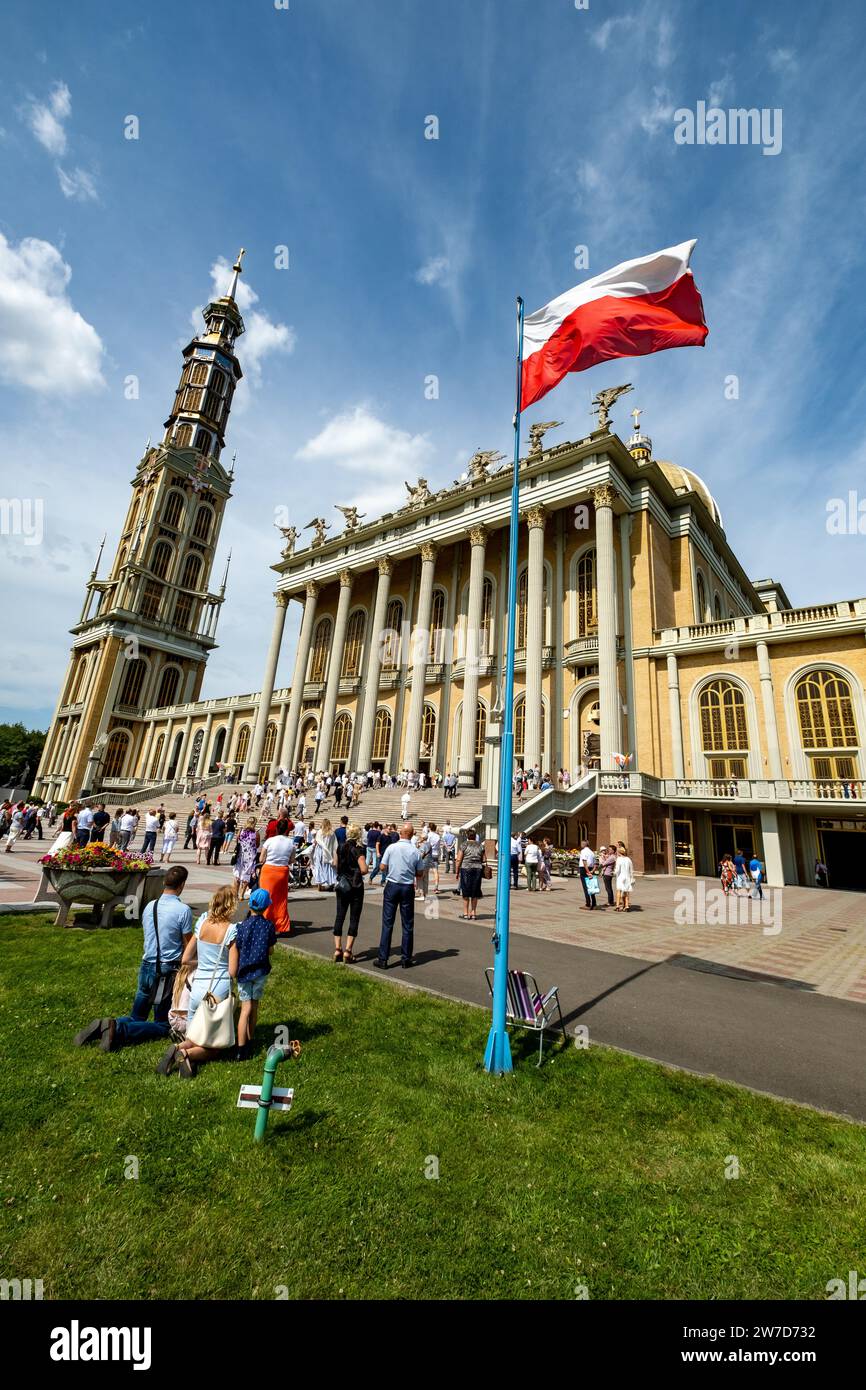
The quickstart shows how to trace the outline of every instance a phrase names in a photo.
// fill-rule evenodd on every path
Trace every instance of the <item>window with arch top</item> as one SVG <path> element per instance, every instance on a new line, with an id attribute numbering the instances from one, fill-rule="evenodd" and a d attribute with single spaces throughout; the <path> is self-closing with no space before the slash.
<path id="1" fill-rule="evenodd" d="M 708 618 L 707 597 L 705 580 L 701 571 L 697 571 L 696 586 L 696 604 L 697 612 L 696 619 L 698 624 L 702 624 L 706 622 Z"/>
<path id="2" fill-rule="evenodd" d="M 428 750 L 427 756 L 432 757 L 435 743 L 437 718 L 435 708 L 429 704 L 425 704 L 423 711 L 421 742 Z"/>
<path id="3" fill-rule="evenodd" d="M 363 610 L 356 610 L 351 616 L 347 629 L 342 661 L 341 674 L 341 679 L 352 679 L 360 676 L 366 621 L 366 616 Z"/>
<path id="4" fill-rule="evenodd" d="M 168 495 L 163 514 L 163 523 L 176 529 L 180 526 L 185 506 L 185 499 L 181 493 L 173 490 Z"/>
<path id="5" fill-rule="evenodd" d="M 314 683 L 324 682 L 327 665 L 328 654 L 331 644 L 332 625 L 330 617 L 323 617 L 317 625 L 311 655 L 309 680 Z"/>
<path id="6" fill-rule="evenodd" d="M 197 539 L 204 542 L 208 541 L 210 534 L 214 515 L 212 509 L 206 504 L 201 504 L 196 513 L 193 535 Z"/>
<path id="7" fill-rule="evenodd" d="M 399 598 L 390 600 L 387 610 L 386 621 L 386 630 L 383 635 L 382 650 L 382 670 L 386 672 L 397 671 L 399 664 L 403 618 L 403 603 Z"/>
<path id="8" fill-rule="evenodd" d="M 848 679 L 830 670 L 817 670 L 805 674 L 796 682 L 795 695 L 802 745 L 807 754 L 813 776 L 820 779 L 850 779 L 856 775 L 856 762 L 859 752 L 859 739 L 851 687 Z"/>
<path id="9" fill-rule="evenodd" d="M 129 741 L 127 736 L 124 732 L 116 731 L 110 735 L 106 751 L 103 773 L 104 777 L 118 777 L 122 775 Z"/>
<path id="10" fill-rule="evenodd" d="M 344 761 L 348 759 L 351 741 L 352 729 L 352 722 L 351 717 L 343 711 L 335 721 L 332 739 L 332 748 L 331 759 L 337 761 Z"/>
<path id="11" fill-rule="evenodd" d="M 584 552 L 578 560 L 576 573 L 577 615 L 577 637 L 585 637 L 598 633 L 597 605 L 596 550 L 591 549 Z"/>
<path id="12" fill-rule="evenodd" d="M 517 608 L 516 619 L 516 638 L 515 645 L 517 650 L 525 650 L 527 637 L 528 597 L 528 569 L 525 565 L 518 580 Z M 542 635 L 542 645 L 546 639 L 547 624 L 546 620 L 548 601 L 548 588 L 547 569 L 545 565 L 543 572 L 542 605 L 541 625 Z"/>
<path id="13" fill-rule="evenodd" d="M 387 708 L 381 708 L 376 711 L 372 756 L 375 760 L 386 760 L 389 755 L 392 726 L 392 720 L 390 712 Z"/>
<path id="14" fill-rule="evenodd" d="M 742 779 L 747 776 L 749 741 L 747 714 L 744 694 L 741 688 L 728 680 L 717 679 L 704 686 L 699 695 L 699 706 L 702 747 L 707 758 L 709 775 L 715 779 L 724 780 L 729 778 Z"/>
<path id="15" fill-rule="evenodd" d="M 432 597 L 428 653 L 428 661 L 432 663 L 441 662 L 443 658 L 443 633 L 445 618 L 445 592 L 441 589 L 435 589 Z"/>
<path id="16" fill-rule="evenodd" d="M 175 666 L 164 670 L 161 678 L 157 700 L 157 707 L 163 707 L 170 706 L 176 703 L 176 699 L 180 677 L 180 672 Z"/>
<path id="17" fill-rule="evenodd" d="M 157 578 L 165 580 L 170 567 L 172 556 L 172 547 L 165 541 L 160 541 L 154 547 L 151 558 L 150 569 Z"/>

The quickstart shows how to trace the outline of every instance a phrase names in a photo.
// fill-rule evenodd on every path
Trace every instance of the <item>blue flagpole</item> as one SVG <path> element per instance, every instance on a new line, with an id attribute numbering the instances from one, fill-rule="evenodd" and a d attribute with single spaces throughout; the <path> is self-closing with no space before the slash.
<path id="1" fill-rule="evenodd" d="M 486 1047 L 484 1065 L 487 1072 L 495 1074 L 512 1072 L 511 1048 L 506 1025 L 507 979 L 509 953 L 510 871 L 510 852 L 514 743 L 513 722 L 519 520 L 520 423 L 522 402 L 522 364 L 524 305 L 522 298 L 517 297 L 517 346 L 516 405 L 514 419 L 514 457 L 509 542 L 506 663 L 501 748 L 496 896 L 494 947 L 494 982 L 491 1026 Z"/>

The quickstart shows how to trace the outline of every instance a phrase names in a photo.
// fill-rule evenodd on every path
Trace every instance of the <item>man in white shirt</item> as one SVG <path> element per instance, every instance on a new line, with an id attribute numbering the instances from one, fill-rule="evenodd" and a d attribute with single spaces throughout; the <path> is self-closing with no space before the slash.
<path id="1" fill-rule="evenodd" d="M 146 813 L 145 820 L 145 830 L 142 849 L 142 853 L 153 853 L 155 850 L 158 830 L 159 830 L 159 816 L 155 810 L 151 809 Z"/>
<path id="2" fill-rule="evenodd" d="M 594 910 L 596 906 L 595 896 L 590 894 L 587 888 L 587 878 L 593 876 L 595 865 L 595 855 L 588 843 L 584 839 L 579 856 L 579 872 L 585 897 L 585 905 L 580 910 Z"/>
<path id="3" fill-rule="evenodd" d="M 8 833 L 6 839 L 5 852 L 11 852 L 15 842 L 22 832 L 23 828 L 25 803 L 21 802 L 15 808 L 11 815 Z"/>
<path id="4" fill-rule="evenodd" d="M 427 844 L 429 852 L 430 867 L 434 877 L 434 893 L 439 891 L 439 869 L 442 846 L 442 837 L 437 831 L 436 823 L 430 823 L 427 832 Z"/>
<path id="5" fill-rule="evenodd" d="M 78 813 L 77 822 L 77 836 L 79 845 L 84 846 L 89 842 L 93 823 L 93 812 L 89 806 L 83 806 Z"/>
<path id="6" fill-rule="evenodd" d="M 449 819 L 443 826 L 441 834 L 441 855 L 444 872 L 454 872 L 456 861 L 456 851 L 457 839 Z"/>
<path id="7" fill-rule="evenodd" d="M 512 833 L 510 839 L 510 865 L 512 881 L 512 887 L 516 890 L 520 888 L 519 878 L 521 857 L 522 857 L 522 844 L 519 835 Z"/>
<path id="8" fill-rule="evenodd" d="M 134 833 L 136 826 L 135 815 L 128 809 L 120 819 L 120 846 L 121 850 L 126 850 Z"/>
<path id="9" fill-rule="evenodd" d="M 404 822 L 409 821 L 411 797 L 409 792 L 407 789 L 401 797 L 401 808 L 402 818 Z"/>

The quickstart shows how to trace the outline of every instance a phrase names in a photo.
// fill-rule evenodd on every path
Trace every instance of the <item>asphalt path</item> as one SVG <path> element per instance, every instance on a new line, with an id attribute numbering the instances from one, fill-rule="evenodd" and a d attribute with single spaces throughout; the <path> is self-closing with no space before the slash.
<path id="1" fill-rule="evenodd" d="M 866 1069 L 864 1065 L 864 1005 L 815 993 L 809 986 L 678 954 L 656 963 L 511 932 L 510 966 L 530 970 L 543 990 L 557 984 L 568 1035 L 580 1024 L 588 1028 L 589 1042 L 612 1046 L 653 1060 L 866 1122 Z M 489 1008 L 489 995 L 483 970 L 493 962 L 492 917 L 472 923 L 444 917 L 426 919 L 421 901 L 416 904 L 415 966 L 404 971 L 399 964 L 400 927 L 397 919 L 389 971 L 374 970 L 381 924 L 381 896 L 378 892 L 365 903 L 354 966 L 333 965 L 335 970 L 356 969 L 376 977 L 387 988 L 391 982 Z M 334 900 L 332 895 L 291 895 L 290 908 L 294 930 L 287 946 L 331 960 Z"/>

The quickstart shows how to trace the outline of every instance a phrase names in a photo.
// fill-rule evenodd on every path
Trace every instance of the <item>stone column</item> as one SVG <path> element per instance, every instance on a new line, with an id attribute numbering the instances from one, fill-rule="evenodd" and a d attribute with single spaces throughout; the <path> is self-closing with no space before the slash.
<path id="1" fill-rule="evenodd" d="M 288 702 L 284 699 L 280 706 L 280 713 L 275 744 L 275 750 L 272 765 L 272 771 L 271 775 L 273 780 L 281 766 L 279 755 L 283 748 L 288 711 Z"/>
<path id="2" fill-rule="evenodd" d="M 294 666 L 285 735 L 278 760 L 282 766 L 293 771 L 294 748 L 297 736 L 303 699 L 304 687 L 320 586 L 316 581 L 309 581 L 306 586 L 306 595 Z"/>
<path id="3" fill-rule="evenodd" d="M 483 608 L 483 596 L 487 533 L 483 525 L 470 529 L 470 571 L 463 686 L 463 709 L 458 769 L 459 786 L 474 787 L 476 726 L 479 680 L 479 662 L 487 653 L 483 646 L 481 627 Z"/>
<path id="4" fill-rule="evenodd" d="M 223 746 L 222 761 L 229 772 L 233 765 L 231 759 L 231 747 L 236 719 L 236 710 L 232 709 L 229 713 L 226 735 Z"/>
<path id="5" fill-rule="evenodd" d="M 779 738 L 773 685 L 768 647 L 766 641 L 758 641 L 756 645 L 767 742 L 769 777 L 780 781 L 784 777 Z"/>
<path id="6" fill-rule="evenodd" d="M 353 578 L 350 570 L 345 569 L 340 572 L 340 590 L 332 645 L 329 660 L 326 686 L 317 745 L 317 769 L 327 772 L 329 768 L 336 709 L 351 599 Z"/>
<path id="7" fill-rule="evenodd" d="M 530 770 L 537 764 L 541 768 L 542 683 L 544 632 L 543 590 L 544 586 L 544 531 L 546 515 L 543 506 L 535 505 L 525 513 L 529 529 L 525 663 L 525 732 L 523 766 Z"/>
<path id="8" fill-rule="evenodd" d="M 602 771 L 615 770 L 613 755 L 621 744 L 620 700 L 617 680 L 615 582 L 615 562 L 613 536 L 613 505 L 616 494 L 612 486 L 603 484 L 593 489 L 596 529 L 600 730 L 600 766 Z"/>
<path id="9" fill-rule="evenodd" d="M 161 782 L 165 780 L 170 758 L 173 730 L 173 721 L 169 719 L 166 726 L 165 733 L 165 743 L 157 775 L 157 781 Z"/>
<path id="10" fill-rule="evenodd" d="M 638 771 L 635 683 L 634 678 L 632 610 L 631 595 L 631 571 L 630 538 L 632 527 L 632 516 L 624 513 L 620 518 L 621 584 L 623 615 L 623 641 L 625 652 L 624 672 L 625 678 L 626 717 L 628 744 L 626 751 L 632 754 L 631 770 Z"/>
<path id="11" fill-rule="evenodd" d="M 275 595 L 275 611 L 271 640 L 266 660 L 258 709 L 243 780 L 258 779 L 268 723 L 289 598 L 288 594 L 279 590 Z"/>
<path id="12" fill-rule="evenodd" d="M 360 774 L 370 771 L 376 709 L 378 700 L 381 659 L 381 635 L 385 627 L 393 563 L 389 556 L 378 559 L 378 577 L 372 625 L 368 630 L 368 647 L 365 677 L 361 690 L 358 708 L 362 710 L 360 734 L 357 748 L 356 769 Z"/>
<path id="13" fill-rule="evenodd" d="M 782 841 L 779 818 L 775 809 L 766 808 L 760 810 L 761 830 L 763 845 L 763 855 L 766 872 L 767 885 L 778 888 L 783 886 L 785 881 Z"/>
<path id="14" fill-rule="evenodd" d="M 422 728 L 426 674 L 429 651 L 429 636 L 437 546 L 426 542 L 421 548 L 421 572 L 417 616 L 413 642 L 413 660 L 409 712 L 404 739 L 402 765 L 410 770 L 418 768 Z M 435 757 L 435 748 L 430 755 Z"/>
<path id="15" fill-rule="evenodd" d="M 152 723 L 148 726 L 140 756 L 141 780 L 146 781 L 148 764 L 152 748 L 156 725 Z"/>
<path id="16" fill-rule="evenodd" d="M 176 771 L 177 780 L 184 781 L 187 776 L 188 756 L 189 744 L 192 722 L 192 716 L 188 715 L 184 723 L 182 743 L 180 747 Z"/>
<path id="17" fill-rule="evenodd" d="M 208 767 L 208 757 L 213 721 L 213 713 L 209 712 L 207 716 L 198 761 L 195 771 L 195 775 L 200 778 L 207 775 Z"/>
<path id="18" fill-rule="evenodd" d="M 674 778 L 684 779 L 685 775 L 679 679 L 676 653 L 669 653 L 667 659 L 669 702 L 669 712 L 672 760 Z"/>

